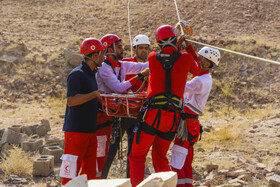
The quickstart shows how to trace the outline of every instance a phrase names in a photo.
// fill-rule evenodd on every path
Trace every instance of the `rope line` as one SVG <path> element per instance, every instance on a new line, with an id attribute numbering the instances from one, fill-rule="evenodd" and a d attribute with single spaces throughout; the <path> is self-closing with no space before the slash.
<path id="1" fill-rule="evenodd" d="M 180 18 L 180 16 L 177 4 L 176 0 L 174 0 L 174 2 L 177 14 L 178 20 L 178 21 L 182 20 Z M 183 28 L 181 24 L 179 24 L 181 29 L 181 33 L 184 33 Z"/>
<path id="2" fill-rule="evenodd" d="M 195 40 L 185 39 L 186 40 L 191 42 L 194 43 L 206 46 L 220 50 L 230 53 L 236 54 L 239 55 L 250 58 L 255 59 L 260 61 L 264 61 L 270 63 L 278 65 L 280 65 L 280 62 L 278 62 L 276 61 L 263 58 L 250 55 L 239 52 L 234 51 L 227 49 L 222 48 L 210 45 L 200 42 L 194 41 Z"/>
<path id="3" fill-rule="evenodd" d="M 230 50 L 223 48 L 217 47 L 212 45 L 204 44 L 206 43 L 199 42 L 192 40 L 188 39 L 184 39 L 187 41 L 198 44 L 214 48 L 220 50 L 230 53 L 236 54 L 239 55 L 250 58 L 257 60 L 266 62 L 278 65 L 280 65 L 280 62 L 276 61 L 263 58 L 250 55 L 239 52 L 233 51 L 234 50 Z M 180 16 L 176 0 L 174 0 L 176 10 L 178 18 L 178 21 L 181 21 Z M 180 23 L 181 32 L 182 34 L 184 33 L 181 25 Z"/>
<path id="4" fill-rule="evenodd" d="M 133 54 L 132 49 L 132 40 L 131 36 L 130 23 L 130 0 L 128 0 L 128 28 L 130 41 L 131 49 L 131 58 Z"/>

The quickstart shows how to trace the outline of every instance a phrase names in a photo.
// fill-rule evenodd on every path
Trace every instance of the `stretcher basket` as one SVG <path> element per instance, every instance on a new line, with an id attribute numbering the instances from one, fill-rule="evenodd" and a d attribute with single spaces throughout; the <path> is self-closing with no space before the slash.
<path id="1" fill-rule="evenodd" d="M 101 94 L 100 98 L 102 106 L 102 110 L 109 116 L 120 117 L 137 118 L 140 109 L 146 99 L 146 93 L 142 92 L 144 93 L 132 94 L 113 94 L 115 93 L 109 94 Z"/>

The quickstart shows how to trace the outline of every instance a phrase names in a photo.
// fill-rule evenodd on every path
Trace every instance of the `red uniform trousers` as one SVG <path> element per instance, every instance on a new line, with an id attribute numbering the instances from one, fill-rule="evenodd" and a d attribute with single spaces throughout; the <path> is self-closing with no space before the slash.
<path id="1" fill-rule="evenodd" d="M 110 138 L 112 129 L 113 117 L 107 116 L 107 114 L 106 113 L 98 112 L 97 123 L 97 129 L 98 127 L 98 126 L 108 122 L 111 124 L 103 128 L 97 130 L 97 156 L 96 158 L 98 171 L 97 171 L 95 179 L 101 179 L 101 173 L 107 158 L 109 148 Z"/>
<path id="2" fill-rule="evenodd" d="M 130 172 L 131 182 L 133 187 L 141 183 L 144 179 L 144 174 L 146 157 L 149 150 L 152 145 L 152 159 L 155 172 L 171 171 L 171 167 L 169 166 L 169 162 L 166 156 L 168 150 L 171 143 L 171 141 L 160 138 L 158 135 L 151 135 L 141 131 L 140 136 L 140 143 L 136 145 L 136 133 L 134 134 L 134 138 L 131 152 L 129 157 L 130 167 Z M 158 130 L 162 132 L 168 132 L 171 128 L 173 123 L 174 117 L 174 113 L 172 112 L 162 111 L 161 119 Z M 157 109 L 147 112 L 145 120 L 147 124 L 152 124 L 153 121 L 157 112 Z M 176 119 L 179 119 L 179 114 L 177 113 Z M 171 131 L 175 131 L 176 127 Z"/>
<path id="3" fill-rule="evenodd" d="M 65 132 L 65 145 L 64 154 L 66 154 L 78 156 L 77 163 L 76 161 L 77 168 L 76 177 L 79 173 L 81 168 L 81 174 L 87 174 L 87 179 L 91 179 L 95 178 L 96 174 L 96 161 L 95 163 L 96 157 L 97 143 L 96 134 L 94 133 L 85 133 L 69 132 Z M 72 179 L 69 178 L 62 178 L 62 185 L 64 185 Z"/>
<path id="4" fill-rule="evenodd" d="M 181 146 L 187 149 L 188 151 L 185 162 L 182 168 L 181 169 L 177 169 L 173 167 L 172 166 L 172 170 L 177 172 L 178 176 L 178 180 L 177 187 L 192 187 L 193 178 L 192 171 L 193 151 L 193 146 L 192 146 L 196 141 L 197 143 L 200 133 L 200 128 L 199 121 L 195 119 L 191 118 L 193 119 L 186 119 L 186 123 L 188 128 L 188 140 L 186 141 L 181 142 L 180 140 L 176 138 L 174 144 L 177 145 Z M 192 145 L 190 145 L 190 140 L 191 142 Z"/>
<path id="5" fill-rule="evenodd" d="M 177 169 L 172 167 L 172 170 L 176 172 L 177 172 L 178 178 L 177 187 L 192 187 L 193 178 L 192 171 L 193 152 L 193 146 L 190 146 L 189 142 L 187 141 L 182 142 L 184 143 L 178 144 L 178 140 L 176 137 L 174 144 L 182 146 L 187 149 L 188 149 L 188 153 L 184 164 L 182 168 L 183 169 Z"/>

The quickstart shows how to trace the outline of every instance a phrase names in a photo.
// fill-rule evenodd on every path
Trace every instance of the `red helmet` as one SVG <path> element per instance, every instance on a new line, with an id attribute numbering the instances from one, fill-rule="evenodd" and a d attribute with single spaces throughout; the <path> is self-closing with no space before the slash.
<path id="1" fill-rule="evenodd" d="M 172 37 L 175 37 L 176 36 L 175 31 L 173 27 L 169 25 L 163 25 L 159 27 L 156 32 L 156 40 L 157 42 L 164 39 Z"/>
<path id="2" fill-rule="evenodd" d="M 101 42 L 97 39 L 93 38 L 88 38 L 84 40 L 81 45 L 80 52 L 82 54 L 86 54 L 96 51 L 103 51 L 104 49 Z"/>
<path id="3" fill-rule="evenodd" d="M 101 42 L 104 48 L 105 49 L 117 41 L 121 41 L 123 40 L 116 35 L 112 34 L 108 34 L 106 35 L 101 38 Z"/>

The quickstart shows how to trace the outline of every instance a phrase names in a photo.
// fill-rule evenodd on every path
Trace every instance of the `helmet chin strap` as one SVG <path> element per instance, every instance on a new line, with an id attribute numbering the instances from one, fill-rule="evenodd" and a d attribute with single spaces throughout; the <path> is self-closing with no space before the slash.
<path id="1" fill-rule="evenodd" d="M 161 47 L 162 48 L 163 48 L 168 45 L 172 46 L 173 47 L 177 50 L 178 50 L 177 46 L 172 43 L 176 38 L 176 37 L 171 38 L 171 36 L 167 41 L 161 40 L 159 44 Z"/>
<path id="2" fill-rule="evenodd" d="M 115 43 L 111 44 L 113 45 L 113 53 L 108 53 L 108 48 L 106 49 L 105 54 L 106 56 L 111 55 L 112 55 L 117 59 L 118 59 L 116 51 Z"/>
<path id="3" fill-rule="evenodd" d="M 201 66 L 201 70 L 207 71 L 205 70 L 210 70 L 210 68 L 207 68 L 203 66 L 203 62 L 205 58 L 202 56 L 202 61 L 200 62 Z"/>
<path id="4" fill-rule="evenodd" d="M 92 61 L 96 64 L 96 68 L 98 65 L 101 54 L 101 52 L 98 53 L 98 58 L 96 60 L 88 56 L 86 56 L 84 57 Z"/>

